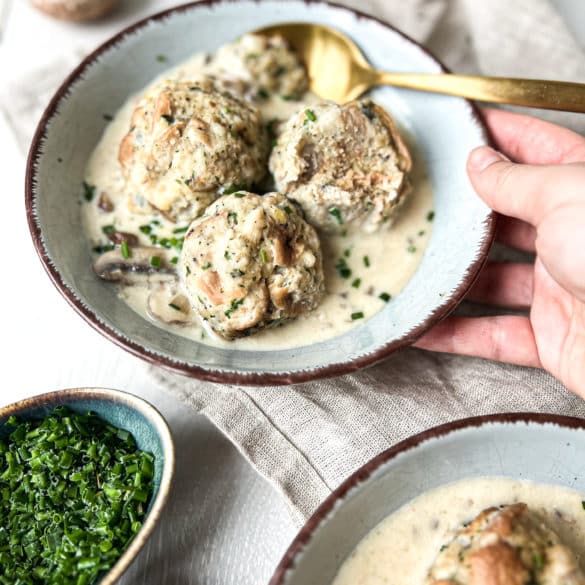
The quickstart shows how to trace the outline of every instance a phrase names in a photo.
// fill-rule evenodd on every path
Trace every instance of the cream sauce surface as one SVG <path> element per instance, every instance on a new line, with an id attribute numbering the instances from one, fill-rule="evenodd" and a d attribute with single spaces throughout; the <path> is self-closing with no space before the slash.
<path id="1" fill-rule="evenodd" d="M 416 498 L 385 519 L 366 536 L 342 565 L 332 585 L 421 585 L 441 546 L 450 540 L 450 532 L 488 507 L 523 502 L 542 515 L 547 523 L 576 554 L 581 566 L 585 571 L 585 511 L 582 504 L 583 495 L 571 489 L 503 478 L 476 478 L 461 481 L 434 489 Z"/>
<path id="2" fill-rule="evenodd" d="M 414 151 L 413 189 L 390 230 L 371 234 L 358 233 L 341 236 L 321 235 L 327 292 L 319 307 L 309 314 L 274 329 L 261 331 L 249 337 L 232 341 L 225 341 L 205 328 L 194 315 L 193 323 L 186 325 L 168 324 L 150 316 L 148 309 L 149 289 L 145 286 L 119 286 L 119 293 L 126 303 L 146 319 L 162 328 L 209 345 L 236 349 L 265 350 L 304 346 L 335 337 L 351 329 L 381 310 L 390 297 L 395 297 L 412 277 L 421 260 L 430 236 L 432 225 L 429 216 L 433 209 L 432 189 Z M 174 230 L 188 227 L 174 224 L 156 212 L 150 215 L 132 213 L 127 207 L 123 176 L 118 160 L 119 143 L 130 127 L 130 118 L 140 96 L 132 96 L 110 122 L 89 161 L 86 172 L 86 182 L 96 188 L 93 200 L 82 207 L 83 222 L 92 248 L 109 243 L 102 228 L 114 225 L 116 230 L 137 235 L 141 245 L 151 245 L 149 237 L 140 231 L 140 226 L 150 225 L 159 239 L 178 237 Z M 301 102 L 286 100 L 275 94 L 257 105 L 265 122 L 275 119 L 285 120 L 298 110 L 318 101 L 318 97 L 307 92 Z M 197 54 L 179 66 L 166 72 L 152 83 L 164 78 L 187 80 L 215 71 L 206 63 L 205 54 Z M 113 212 L 103 212 L 97 205 L 101 193 L 106 193 L 114 205 Z M 338 268 L 341 259 L 352 274 L 343 278 Z M 170 257 L 179 256 L 179 250 L 170 249 Z"/>

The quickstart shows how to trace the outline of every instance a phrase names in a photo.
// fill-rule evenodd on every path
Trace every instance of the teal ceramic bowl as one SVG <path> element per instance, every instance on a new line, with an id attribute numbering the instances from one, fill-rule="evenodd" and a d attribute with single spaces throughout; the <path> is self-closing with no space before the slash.
<path id="1" fill-rule="evenodd" d="M 175 458 L 173 439 L 166 422 L 160 413 L 151 405 L 142 399 L 130 394 L 116 390 L 99 388 L 76 388 L 52 392 L 26 399 L 0 409 L 0 438 L 4 438 L 8 433 L 6 422 L 11 415 L 21 420 L 40 419 L 48 415 L 58 406 L 65 406 L 77 413 L 95 412 L 100 418 L 117 427 L 128 431 L 133 435 L 139 449 L 152 453 L 155 458 L 154 490 L 142 528 L 135 537 L 128 548 L 108 573 L 99 581 L 99 585 L 114 585 L 134 560 L 151 534 L 167 501 L 174 472 Z"/>

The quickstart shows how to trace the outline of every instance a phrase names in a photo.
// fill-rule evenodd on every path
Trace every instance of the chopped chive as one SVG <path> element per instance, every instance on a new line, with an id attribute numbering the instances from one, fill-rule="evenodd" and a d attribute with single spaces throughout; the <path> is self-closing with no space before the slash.
<path id="1" fill-rule="evenodd" d="M 107 235 L 112 234 L 115 230 L 115 226 L 113 225 L 106 225 L 102 227 L 102 232 Z"/>
<path id="2" fill-rule="evenodd" d="M 345 279 L 349 279 L 353 273 L 347 264 L 345 258 L 341 258 L 336 262 L 335 267 L 340 277 Z"/>
<path id="3" fill-rule="evenodd" d="M 90 184 L 85 181 L 84 180 L 82 184 L 83 188 L 83 196 L 86 202 L 91 202 L 95 196 L 96 186 Z"/>
<path id="4" fill-rule="evenodd" d="M 261 264 L 266 264 L 267 260 L 266 250 L 262 249 L 260 251 Z"/>
<path id="5" fill-rule="evenodd" d="M 407 247 L 407 252 L 411 253 L 415 253 L 417 250 L 416 246 L 415 246 L 411 244 Z"/>
<path id="6" fill-rule="evenodd" d="M 227 249 L 224 252 L 224 258 L 228 260 L 231 259 L 231 255 Z"/>
<path id="7" fill-rule="evenodd" d="M 541 553 L 535 553 L 534 558 L 534 562 L 535 568 L 538 572 L 542 570 L 544 565 L 544 561 Z"/>
<path id="8" fill-rule="evenodd" d="M 361 284 L 361 280 L 360 278 L 356 278 L 352 283 L 351 286 L 354 288 L 359 288 Z"/>
<path id="9" fill-rule="evenodd" d="M 363 257 L 363 262 L 365 267 L 370 267 L 370 260 L 368 256 L 367 255 Z"/>
<path id="10" fill-rule="evenodd" d="M 181 307 L 180 307 L 174 303 L 173 304 L 172 302 L 167 305 L 177 311 L 182 311 Z"/>
<path id="11" fill-rule="evenodd" d="M 113 120 L 113 116 L 109 114 L 105 113 L 103 115 L 104 120 L 108 121 L 112 121 Z"/>
<path id="12" fill-rule="evenodd" d="M 344 222 L 341 211 L 337 207 L 333 206 L 335 207 L 331 207 L 328 209 L 328 213 L 336 219 L 339 225 L 342 225 Z"/>
<path id="13" fill-rule="evenodd" d="M 211 262 L 207 262 L 207 263 L 201 266 L 202 270 L 206 270 L 210 268 L 211 268 L 212 265 Z"/>
<path id="14" fill-rule="evenodd" d="M 143 233 L 148 235 L 149 234 L 150 234 L 152 229 L 150 225 L 141 225 L 140 227 L 139 225 L 139 230 Z"/>
<path id="15" fill-rule="evenodd" d="M 293 211 L 290 206 L 286 205 L 283 208 L 285 212 L 289 215 L 293 213 Z"/>
<path id="16" fill-rule="evenodd" d="M 230 304 L 230 308 L 225 311 L 224 314 L 229 318 L 231 318 L 231 314 L 241 305 L 244 303 L 243 299 L 233 299 Z"/>
<path id="17" fill-rule="evenodd" d="M 121 244 L 121 251 L 123 258 L 127 259 L 131 257 L 131 250 L 127 242 L 128 241 L 123 240 Z"/>
<path id="18" fill-rule="evenodd" d="M 238 222 L 238 217 L 236 212 L 232 211 L 228 213 L 228 218 L 233 224 L 237 224 Z"/>
<path id="19" fill-rule="evenodd" d="M 168 58 L 165 55 L 159 54 L 156 58 L 157 61 L 162 63 L 167 62 Z"/>
<path id="20" fill-rule="evenodd" d="M 420 237 L 424 236 L 426 232 L 424 231 L 426 230 L 421 230 L 418 232 L 418 236 Z"/>
<path id="21" fill-rule="evenodd" d="M 383 292 L 379 294 L 379 298 L 385 302 L 387 302 L 391 299 L 391 295 L 385 292 Z"/>
<path id="22" fill-rule="evenodd" d="M 177 256 L 173 256 L 175 257 L 171 258 L 170 262 L 175 265 L 178 263 L 179 257 Z"/>
<path id="23" fill-rule="evenodd" d="M 173 116 L 164 114 L 161 117 L 165 119 L 169 125 L 171 125 L 175 122 L 175 118 Z M 181 182 L 178 178 L 177 181 L 177 182 Z"/>
<path id="24" fill-rule="evenodd" d="M 240 270 L 241 269 L 235 269 L 230 272 L 231 277 L 234 278 L 238 277 L 243 276 L 246 274 L 245 272 Z"/>
<path id="25" fill-rule="evenodd" d="M 349 258 L 351 255 L 351 250 L 350 248 L 346 248 L 343 253 L 344 257 Z"/>
<path id="26" fill-rule="evenodd" d="M 364 318 L 364 313 L 360 311 L 359 312 L 355 312 L 351 314 L 351 318 L 352 320 L 356 320 Z"/>
<path id="27" fill-rule="evenodd" d="M 308 120 L 312 122 L 316 121 L 317 119 L 316 115 L 314 113 L 311 109 L 306 109 L 305 112 L 304 112 L 307 119 Z"/>
<path id="28" fill-rule="evenodd" d="M 268 99 L 270 96 L 269 92 L 265 89 L 264 88 L 260 88 L 257 92 L 258 97 L 259 97 L 263 99 Z"/>
<path id="29" fill-rule="evenodd" d="M 435 212 L 433 211 L 429 211 L 426 217 L 427 221 L 432 222 L 435 216 Z"/>
<path id="30" fill-rule="evenodd" d="M 235 194 L 235 193 L 248 191 L 248 186 L 242 185 L 230 185 L 232 186 L 228 186 L 221 188 L 220 189 L 220 194 L 224 195 L 228 195 Z M 240 197 L 244 197 L 243 193 Z"/>
<path id="31" fill-rule="evenodd" d="M 184 233 L 188 230 L 188 226 L 183 226 L 185 227 L 180 227 L 173 229 L 173 233 L 176 234 L 180 234 Z"/>
<path id="32" fill-rule="evenodd" d="M 581 502 L 583 510 L 585 510 L 585 500 Z"/>
<path id="33" fill-rule="evenodd" d="M 160 268 L 161 264 L 161 260 L 160 256 L 156 256 L 156 255 L 150 257 L 150 265 L 156 268 Z"/>

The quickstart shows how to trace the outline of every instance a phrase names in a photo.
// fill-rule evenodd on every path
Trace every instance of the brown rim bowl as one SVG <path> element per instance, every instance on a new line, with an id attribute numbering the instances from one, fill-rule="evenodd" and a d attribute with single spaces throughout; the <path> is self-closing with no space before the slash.
<path id="1" fill-rule="evenodd" d="M 435 200 L 435 218 L 431 239 L 417 271 L 404 290 L 373 317 L 341 336 L 305 347 L 268 351 L 245 351 L 211 347 L 163 330 L 136 314 L 118 297 L 112 285 L 98 280 L 92 272 L 91 252 L 80 223 L 80 196 L 85 166 L 111 116 L 128 99 L 171 65 L 180 63 L 196 51 L 210 51 L 248 31 L 279 22 L 319 22 L 338 28 L 356 41 L 374 66 L 387 69 L 444 72 L 445 68 L 422 47 L 386 23 L 348 8 L 323 2 L 241 1 L 214 0 L 179 6 L 146 19 L 120 32 L 88 56 L 66 79 L 49 104 L 39 124 L 31 146 L 26 173 L 26 209 L 33 242 L 48 276 L 67 301 L 90 325 L 119 346 L 145 360 L 178 373 L 215 382 L 248 385 L 290 384 L 351 373 L 376 363 L 413 342 L 452 311 L 468 291 L 484 263 L 494 235 L 495 216 L 473 192 L 465 171 L 467 154 L 473 147 L 490 142 L 487 130 L 475 105 L 463 99 L 388 88 L 374 90 L 373 98 L 390 109 L 412 140 L 419 160 L 424 162 L 433 187 Z"/>

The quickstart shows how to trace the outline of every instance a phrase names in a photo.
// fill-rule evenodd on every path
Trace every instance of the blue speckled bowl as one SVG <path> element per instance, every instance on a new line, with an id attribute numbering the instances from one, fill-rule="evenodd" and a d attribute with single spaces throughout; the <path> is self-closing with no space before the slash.
<path id="1" fill-rule="evenodd" d="M 30 151 L 26 181 L 26 202 L 31 234 L 40 257 L 51 279 L 70 304 L 96 329 L 123 348 L 149 361 L 188 375 L 214 381 L 241 384 L 283 384 L 345 374 L 373 364 L 414 341 L 453 310 L 470 288 L 485 260 L 494 234 L 494 215 L 474 193 L 466 173 L 466 159 L 471 149 L 488 142 L 487 131 L 474 104 L 464 99 L 387 87 L 374 90 L 371 97 L 389 109 L 416 144 L 416 151 L 427 167 L 434 191 L 435 217 L 432 236 L 419 268 L 404 290 L 378 314 L 341 336 L 305 347 L 273 351 L 245 351 L 210 347 L 163 330 L 139 316 L 118 297 L 114 287 L 94 276 L 89 250 L 84 241 L 77 202 L 86 164 L 106 125 L 103 114 L 117 111 L 130 94 L 137 92 L 165 70 L 197 51 L 212 51 L 249 31 L 278 22 L 311 22 L 327 24 L 352 37 L 375 67 L 388 70 L 438 73 L 446 69 L 422 47 L 387 24 L 348 8 L 317 1 L 210 0 L 180 6 L 145 20 L 119 34 L 88 56 L 60 87 L 41 120 Z M 162 54 L 168 58 L 164 64 L 156 56 Z"/>
<path id="2" fill-rule="evenodd" d="M 130 394 L 116 390 L 97 388 L 77 388 L 51 392 L 26 399 L 0 409 L 0 439 L 7 435 L 8 429 L 4 422 L 13 415 L 22 420 L 44 418 L 58 406 L 66 406 L 77 413 L 95 412 L 100 418 L 117 427 L 129 431 L 133 436 L 139 448 L 153 454 L 155 458 L 154 490 L 142 528 L 135 537 L 129 547 L 112 568 L 100 581 L 100 585 L 113 585 L 120 578 L 136 557 L 152 532 L 166 503 L 174 472 L 175 458 L 173 441 L 169 428 L 160 413 L 151 405 L 142 399 Z"/>

